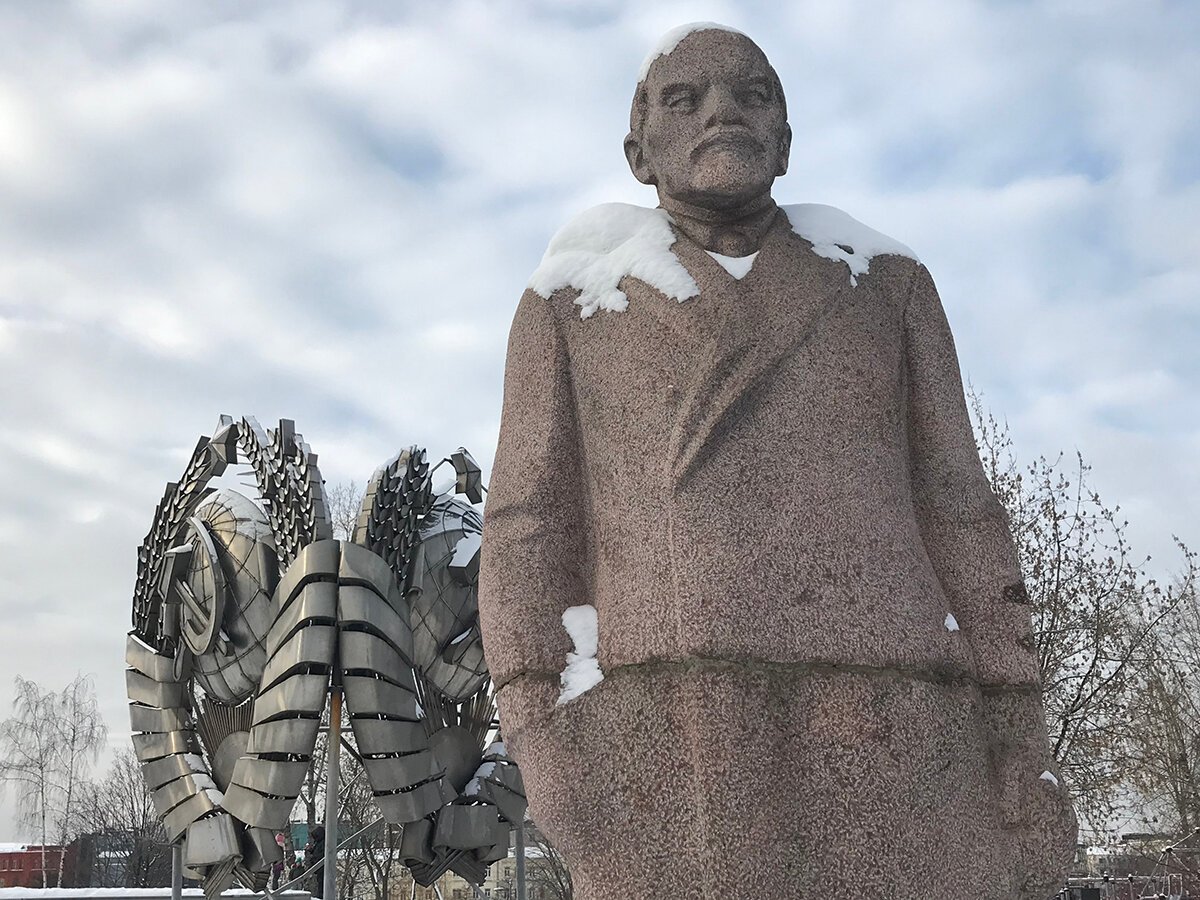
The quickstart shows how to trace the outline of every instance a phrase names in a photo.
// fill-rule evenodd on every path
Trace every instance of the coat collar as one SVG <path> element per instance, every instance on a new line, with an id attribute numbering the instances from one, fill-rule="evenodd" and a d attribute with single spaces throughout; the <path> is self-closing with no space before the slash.
<path id="1" fill-rule="evenodd" d="M 692 349 L 694 364 L 674 416 L 665 465 L 669 466 L 668 481 L 677 490 L 682 489 L 707 457 L 715 437 L 721 433 L 744 399 L 792 357 L 802 352 L 822 324 L 839 305 L 847 285 L 838 270 L 812 254 L 804 240 L 795 235 L 785 214 L 779 210 L 762 242 L 754 267 L 741 280 L 734 278 L 693 240 L 677 231 L 678 239 L 671 249 L 699 286 L 699 295 L 682 303 L 651 304 L 661 321 Z"/>

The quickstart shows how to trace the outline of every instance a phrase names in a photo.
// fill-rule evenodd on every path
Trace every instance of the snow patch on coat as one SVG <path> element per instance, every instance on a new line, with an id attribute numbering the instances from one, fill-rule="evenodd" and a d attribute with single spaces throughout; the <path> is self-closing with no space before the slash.
<path id="1" fill-rule="evenodd" d="M 870 261 L 873 257 L 888 254 L 906 257 L 919 262 L 917 255 L 906 245 L 863 224 L 837 208 L 828 205 L 810 204 L 783 205 L 793 231 L 812 244 L 812 252 L 822 257 L 846 263 L 849 269 L 851 286 L 857 286 L 857 277 L 868 273 Z"/>
<path id="2" fill-rule="evenodd" d="M 563 705 L 581 695 L 602 681 L 604 676 L 596 658 L 598 650 L 598 613 L 593 605 L 581 605 L 568 608 L 562 613 L 562 624 L 573 642 L 575 650 L 567 654 L 566 667 L 561 674 L 561 692 L 556 705 Z"/>
<path id="3" fill-rule="evenodd" d="M 600 309 L 619 312 L 627 308 L 628 298 L 617 286 L 625 276 L 638 278 L 665 295 L 680 302 L 698 295 L 699 289 L 694 280 L 670 249 L 677 239 L 666 211 L 621 203 L 609 203 L 594 207 L 577 216 L 554 235 L 540 264 L 531 277 L 528 287 L 547 299 L 557 290 L 568 287 L 581 291 L 575 303 L 581 307 L 580 318 L 587 319 Z"/>

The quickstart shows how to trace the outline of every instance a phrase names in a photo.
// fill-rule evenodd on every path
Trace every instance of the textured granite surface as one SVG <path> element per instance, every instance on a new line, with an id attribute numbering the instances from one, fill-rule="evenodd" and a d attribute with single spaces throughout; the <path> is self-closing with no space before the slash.
<path id="1" fill-rule="evenodd" d="M 1032 830 L 1006 827 L 988 765 L 980 690 L 970 683 L 942 683 L 893 674 L 801 669 L 791 665 L 695 661 L 685 664 L 624 668 L 547 720 L 526 729 L 512 748 L 520 757 L 534 816 L 568 854 L 580 900 L 674 896 L 691 900 L 842 897 L 914 900 L 967 897 L 989 900 L 1056 893 L 1062 860 L 1073 850 L 1073 829 L 1064 826 L 1060 794 L 1050 783 L 1030 775 L 1028 801 L 1048 839 L 1034 838 Z M 1022 894 L 1021 887 L 1035 873 L 1043 886 L 1040 893 Z"/>
<path id="2" fill-rule="evenodd" d="M 1039 777 L 1052 764 L 1042 715 L 1030 615 L 1005 515 L 987 486 L 973 442 L 953 343 L 934 285 L 923 266 L 899 255 L 878 256 L 851 287 L 846 263 L 816 255 L 772 205 L 748 204 L 750 228 L 736 233 L 760 252 L 747 276 L 736 281 L 704 251 L 729 248 L 729 233 L 686 226 L 677 206 L 674 252 L 701 290 L 681 303 L 632 277 L 621 281 L 629 306 L 580 319 L 575 290 L 523 295 L 511 330 L 501 433 L 486 514 L 480 588 L 481 621 L 505 736 L 525 775 L 532 816 L 569 859 L 581 900 L 675 896 L 691 898 L 1041 898 L 1053 894 L 1074 845 L 1075 826 L 1065 788 Z M 555 705 L 570 641 L 560 622 L 563 609 L 581 604 L 597 607 L 602 683 L 566 705 Z M 700 31 L 657 62 L 696 66 L 740 37 Z"/>

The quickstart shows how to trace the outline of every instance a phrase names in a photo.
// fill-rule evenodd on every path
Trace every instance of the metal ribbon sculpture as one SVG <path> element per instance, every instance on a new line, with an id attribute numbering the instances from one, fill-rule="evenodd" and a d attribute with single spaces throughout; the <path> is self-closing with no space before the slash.
<path id="1" fill-rule="evenodd" d="M 418 883 L 429 885 L 449 868 L 480 884 L 490 863 L 507 856 L 509 826 L 523 822 L 525 801 L 520 774 L 499 741 L 486 745 L 498 722 L 479 631 L 476 590 L 482 518 L 471 504 L 483 501 L 480 469 L 462 448 L 450 457 L 457 476 L 455 492 L 435 496 L 424 450 L 409 448 L 376 472 L 368 486 L 352 541 L 334 540 L 317 459 L 289 420 L 266 432 L 251 418 L 222 417 L 216 434 L 200 439 L 180 481 L 168 485 L 139 553 L 126 671 L 133 742 L 149 789 L 172 841 L 184 840 L 186 865 L 214 896 L 236 879 L 249 888 L 262 888 L 269 866 L 282 855 L 273 835 L 286 826 L 312 758 L 331 686 L 343 692 L 358 755 L 384 820 L 404 826 L 399 853 Z M 262 507 L 232 489 L 211 490 L 209 482 L 240 460 L 250 465 Z"/>

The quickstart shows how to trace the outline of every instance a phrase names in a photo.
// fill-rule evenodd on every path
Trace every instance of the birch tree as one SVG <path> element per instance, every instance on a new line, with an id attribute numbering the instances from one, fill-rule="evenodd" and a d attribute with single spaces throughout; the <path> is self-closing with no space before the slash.
<path id="1" fill-rule="evenodd" d="M 70 841 L 79 789 L 97 758 L 107 736 L 107 730 L 100 715 L 91 679 L 81 675 L 76 677 L 61 693 L 44 690 L 36 682 L 16 677 L 12 716 L 0 723 L 0 783 L 15 788 L 17 812 L 22 824 L 34 830 L 42 847 L 42 887 L 50 886 L 46 863 L 46 847 L 53 839 L 63 846 Z M 61 886 L 63 875 L 63 856 L 60 852 L 55 885 Z"/>
<path id="2" fill-rule="evenodd" d="M 98 756 L 107 736 L 107 728 L 102 718 L 91 679 L 79 675 L 59 694 L 53 696 L 53 713 L 48 725 L 55 743 L 55 757 L 54 774 L 58 802 L 57 817 L 58 844 L 65 846 L 71 839 L 79 792 Z M 62 887 L 64 854 L 60 854 L 56 887 Z"/>
<path id="3" fill-rule="evenodd" d="M 16 808 L 19 822 L 37 833 L 42 849 L 42 888 L 49 887 L 47 872 L 46 849 L 54 822 L 54 802 L 56 793 L 55 770 L 58 758 L 53 729 L 45 726 L 55 713 L 54 693 L 45 691 L 36 683 L 17 676 L 14 683 L 13 715 L 0 724 L 0 782 L 15 789 Z"/>

